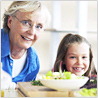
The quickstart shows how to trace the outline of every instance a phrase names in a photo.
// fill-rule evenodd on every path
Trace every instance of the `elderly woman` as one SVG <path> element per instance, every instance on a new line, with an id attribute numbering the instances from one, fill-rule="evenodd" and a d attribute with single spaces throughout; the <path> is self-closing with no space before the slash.
<path id="1" fill-rule="evenodd" d="M 34 48 L 30 46 L 32 46 L 35 43 L 38 38 L 39 34 L 43 31 L 50 19 L 50 15 L 46 7 L 39 2 L 40 1 L 15 1 L 9 6 L 8 10 L 4 13 L 4 21 L 3 28 L 1 31 L 1 55 L 2 69 L 9 74 L 12 78 L 12 82 L 16 82 L 14 83 L 35 80 L 40 67 L 40 65 L 39 61 L 38 56 Z"/>

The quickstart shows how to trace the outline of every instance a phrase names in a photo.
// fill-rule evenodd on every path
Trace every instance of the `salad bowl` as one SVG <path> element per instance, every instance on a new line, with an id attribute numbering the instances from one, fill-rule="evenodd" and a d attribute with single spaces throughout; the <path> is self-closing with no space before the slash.
<path id="1" fill-rule="evenodd" d="M 77 76 L 73 74 L 72 74 L 69 72 L 65 72 L 65 76 L 64 73 L 54 72 L 52 72 L 51 75 L 47 74 L 46 75 L 42 75 L 40 78 L 40 82 L 45 86 L 52 89 L 60 91 L 73 90 L 77 90 L 81 87 L 86 84 L 86 82 L 90 79 L 88 77 L 82 76 Z"/>

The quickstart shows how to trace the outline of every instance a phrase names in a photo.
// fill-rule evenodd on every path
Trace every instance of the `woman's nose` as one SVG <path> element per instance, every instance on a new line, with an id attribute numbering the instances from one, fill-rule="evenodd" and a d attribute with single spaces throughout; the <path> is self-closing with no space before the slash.
<path id="1" fill-rule="evenodd" d="M 30 35 L 34 35 L 36 32 L 35 28 L 34 27 L 34 26 L 28 30 L 28 32 Z"/>

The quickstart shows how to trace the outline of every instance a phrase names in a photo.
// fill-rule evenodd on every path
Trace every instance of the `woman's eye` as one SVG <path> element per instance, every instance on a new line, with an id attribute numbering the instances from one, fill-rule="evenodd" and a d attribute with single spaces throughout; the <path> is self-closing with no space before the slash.
<path id="1" fill-rule="evenodd" d="M 24 25 L 28 25 L 30 23 L 26 20 L 24 20 L 20 22 Z"/>

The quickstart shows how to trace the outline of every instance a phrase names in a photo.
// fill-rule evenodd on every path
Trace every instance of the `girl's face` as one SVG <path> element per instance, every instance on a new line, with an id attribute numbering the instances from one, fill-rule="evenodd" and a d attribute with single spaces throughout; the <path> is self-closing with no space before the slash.
<path id="1" fill-rule="evenodd" d="M 89 58 L 90 60 L 89 53 L 89 47 L 86 43 L 82 43 L 78 44 L 79 43 L 75 43 L 71 45 L 68 49 L 67 54 L 66 54 L 64 63 L 66 64 L 66 67 L 68 71 L 73 73 L 74 74 L 79 75 L 77 76 L 81 76 L 88 70 L 89 66 Z"/>

